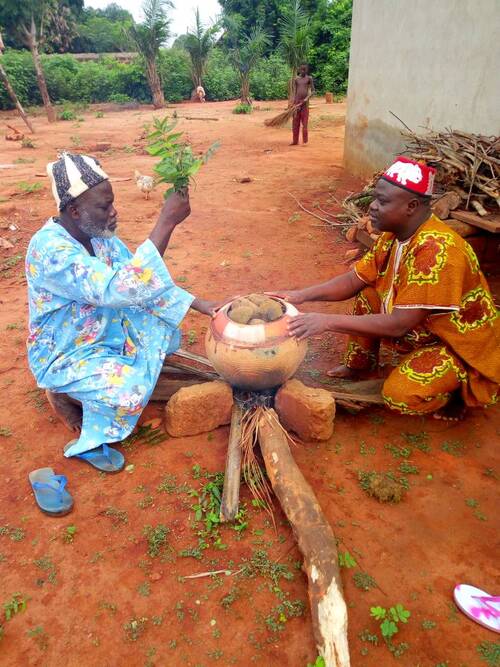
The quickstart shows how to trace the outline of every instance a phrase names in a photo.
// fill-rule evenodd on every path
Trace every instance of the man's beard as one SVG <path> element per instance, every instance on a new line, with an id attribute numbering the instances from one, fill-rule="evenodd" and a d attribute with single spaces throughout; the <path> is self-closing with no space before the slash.
<path id="1" fill-rule="evenodd" d="M 111 238 L 115 235 L 115 231 L 108 228 L 109 227 L 103 228 L 97 223 L 93 221 L 87 211 L 81 211 L 79 220 L 77 224 L 80 230 L 90 237 L 93 238 L 102 238 L 107 239 Z"/>

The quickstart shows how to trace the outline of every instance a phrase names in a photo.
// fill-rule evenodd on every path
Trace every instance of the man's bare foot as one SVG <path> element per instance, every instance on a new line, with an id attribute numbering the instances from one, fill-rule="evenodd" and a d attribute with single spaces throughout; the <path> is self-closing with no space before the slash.
<path id="1" fill-rule="evenodd" d="M 329 377 L 343 379 L 348 379 L 352 380 L 359 379 L 359 371 L 350 368 L 342 364 L 326 372 Z"/>
<path id="2" fill-rule="evenodd" d="M 70 398 L 68 395 L 60 393 L 56 393 L 46 390 L 46 396 L 49 403 L 55 413 L 60 420 L 70 431 L 79 435 L 82 428 L 82 408 L 80 403 Z"/>
<path id="3" fill-rule="evenodd" d="M 432 415 L 437 420 L 456 422 L 461 421 L 464 419 L 466 412 L 466 407 L 459 396 L 453 396 L 445 406 Z"/>
<path id="4" fill-rule="evenodd" d="M 288 145 L 290 146 L 297 146 L 298 144 L 299 143 L 295 143 L 293 142 Z"/>

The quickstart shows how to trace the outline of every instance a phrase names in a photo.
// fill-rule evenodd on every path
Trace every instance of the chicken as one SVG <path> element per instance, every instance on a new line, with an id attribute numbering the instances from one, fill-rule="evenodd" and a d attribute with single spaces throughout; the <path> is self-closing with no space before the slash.
<path id="1" fill-rule="evenodd" d="M 149 193 L 153 190 L 154 186 L 154 178 L 146 175 L 142 175 L 139 171 L 135 170 L 134 175 L 135 181 L 137 186 L 140 191 L 146 194 L 146 199 L 149 199 Z"/>

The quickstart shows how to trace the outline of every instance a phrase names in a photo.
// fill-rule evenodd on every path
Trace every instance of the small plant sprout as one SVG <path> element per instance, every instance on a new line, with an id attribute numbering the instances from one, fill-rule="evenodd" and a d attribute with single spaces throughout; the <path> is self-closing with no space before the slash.
<path id="1" fill-rule="evenodd" d="M 67 544 L 73 543 L 77 530 L 76 526 L 72 525 L 68 525 L 64 531 L 62 538 L 63 542 Z"/>
<path id="2" fill-rule="evenodd" d="M 365 572 L 356 572 L 353 576 L 353 581 L 355 586 L 361 590 L 368 591 L 373 588 L 377 588 L 377 584 L 373 577 Z"/>
<path id="3" fill-rule="evenodd" d="M 160 158 L 159 163 L 153 168 L 157 175 L 156 181 L 171 184 L 170 188 L 166 191 L 164 197 L 168 198 L 173 192 L 184 192 L 188 188 L 191 181 L 202 165 L 206 163 L 218 148 L 219 144 L 215 143 L 201 156 L 195 157 L 192 148 L 182 137 L 182 132 L 172 132 L 178 123 L 174 120 L 170 123 L 167 116 L 163 119 L 154 118 L 153 123 L 153 131 L 148 136 L 149 143 L 147 150 L 150 155 Z"/>
<path id="4" fill-rule="evenodd" d="M 357 566 L 357 563 L 355 559 L 349 552 L 348 550 L 343 553 L 339 552 L 338 556 L 339 566 L 346 568 L 353 568 Z"/>
<path id="5" fill-rule="evenodd" d="M 372 607 L 370 609 L 371 616 L 380 622 L 380 630 L 383 638 L 391 651 L 396 655 L 400 655 L 407 645 L 396 646 L 392 643 L 392 639 L 399 631 L 399 623 L 406 624 L 411 614 L 410 611 L 406 610 L 402 604 L 397 604 L 388 610 L 380 606 Z"/>
<path id="6" fill-rule="evenodd" d="M 24 194 L 31 194 L 39 191 L 43 189 L 43 184 L 39 182 L 30 183 L 26 181 L 22 181 L 17 184 L 18 189 Z"/>
<path id="7" fill-rule="evenodd" d="M 166 545 L 168 533 L 171 531 L 163 524 L 159 524 L 155 527 L 149 525 L 144 527 L 143 533 L 146 537 L 148 542 L 148 555 L 152 558 L 157 557 Z"/>
<path id="8" fill-rule="evenodd" d="M 322 656 L 318 656 L 313 664 L 309 663 L 308 663 L 307 667 L 325 667 L 325 662 L 323 657 Z"/>
<path id="9" fill-rule="evenodd" d="M 6 622 L 11 620 L 14 616 L 25 611 L 27 603 L 27 601 L 21 593 L 14 593 L 11 598 L 7 601 L 3 603 L 4 618 Z M 4 632 L 4 625 L 0 620 L 0 640 L 2 639 Z"/>

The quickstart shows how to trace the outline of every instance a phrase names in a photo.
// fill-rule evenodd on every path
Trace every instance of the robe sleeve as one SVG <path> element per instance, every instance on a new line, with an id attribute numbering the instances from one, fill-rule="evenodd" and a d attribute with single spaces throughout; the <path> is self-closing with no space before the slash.
<path id="1" fill-rule="evenodd" d="M 359 279 L 371 286 L 375 286 L 376 281 L 379 273 L 379 268 L 381 261 L 381 257 L 383 246 L 386 240 L 386 235 L 382 234 L 375 244 L 354 266 L 354 270 Z"/>
<path id="2" fill-rule="evenodd" d="M 393 308 L 423 308 L 431 310 L 459 311 L 465 284 L 470 276 L 472 269 L 471 262 L 467 255 L 444 234 L 435 233 L 425 235 L 418 243 L 410 247 L 402 262 L 398 273 L 396 293 L 393 304 Z"/>
<path id="3" fill-rule="evenodd" d="M 68 240 L 58 238 L 50 239 L 41 247 L 31 249 L 37 252 L 39 260 L 43 256 L 42 261 L 38 261 L 39 272 L 34 282 L 36 286 L 68 300 L 100 307 L 121 308 L 133 306 L 153 306 L 160 298 L 164 308 L 176 305 L 181 307 L 175 309 L 182 313 L 182 318 L 194 299 L 192 295 L 175 285 L 161 257 L 153 243 L 149 239 L 140 245 L 134 255 L 129 257 L 125 254 L 122 262 L 115 263 L 110 267 L 100 259 L 83 252 Z"/>

